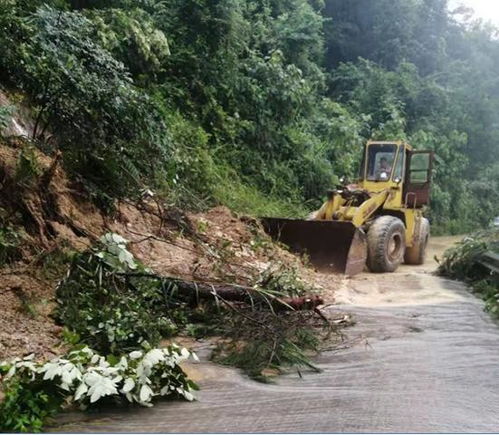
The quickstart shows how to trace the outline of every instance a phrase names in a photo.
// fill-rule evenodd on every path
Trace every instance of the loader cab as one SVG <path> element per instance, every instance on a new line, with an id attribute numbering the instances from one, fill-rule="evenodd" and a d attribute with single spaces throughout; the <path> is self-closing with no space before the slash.
<path id="1" fill-rule="evenodd" d="M 406 157 L 406 145 L 401 142 L 375 142 L 369 141 L 364 149 L 363 158 L 361 165 L 359 180 L 363 187 L 371 191 L 377 191 L 396 186 L 403 180 Z"/>
<path id="2" fill-rule="evenodd" d="M 425 151 L 413 150 L 410 145 L 401 141 L 369 141 L 365 146 L 360 170 L 359 185 L 370 192 L 379 192 L 388 188 L 393 190 L 394 194 L 390 201 L 393 206 L 402 207 L 419 208 L 429 203 L 430 189 L 430 179 L 432 167 L 433 155 L 432 151 Z"/>

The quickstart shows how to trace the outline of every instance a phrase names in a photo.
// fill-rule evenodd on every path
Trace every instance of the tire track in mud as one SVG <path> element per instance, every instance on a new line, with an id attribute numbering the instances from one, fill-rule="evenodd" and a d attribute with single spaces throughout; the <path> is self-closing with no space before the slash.
<path id="1" fill-rule="evenodd" d="M 238 371 L 206 362 L 194 367 L 193 375 L 198 378 L 202 388 L 197 402 L 161 402 L 151 409 L 136 409 L 88 414 L 71 414 L 60 417 L 59 426 L 51 430 L 87 432 L 344 432 L 490 432 L 499 430 L 499 327 L 483 310 L 483 303 L 468 293 L 463 284 L 430 275 L 435 263 L 430 262 L 422 267 L 401 267 L 398 273 L 377 275 L 363 274 L 350 280 L 346 279 L 336 293 L 338 304 L 329 309 L 351 312 L 357 324 L 345 331 L 351 346 L 340 350 L 322 353 L 316 360 L 323 373 L 304 373 L 302 378 L 295 374 L 280 377 L 275 385 L 262 385 L 241 376 Z M 438 237 L 433 244 L 435 254 L 451 241 Z"/>

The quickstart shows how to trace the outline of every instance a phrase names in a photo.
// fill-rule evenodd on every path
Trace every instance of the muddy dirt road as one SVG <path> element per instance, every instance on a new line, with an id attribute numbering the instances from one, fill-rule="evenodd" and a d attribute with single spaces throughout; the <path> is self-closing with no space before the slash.
<path id="1" fill-rule="evenodd" d="M 236 371 L 205 363 L 198 366 L 201 388 L 197 403 L 163 402 L 152 408 L 100 414 L 73 414 L 62 417 L 57 430 L 68 431 L 106 432 L 334 432 L 484 432 L 499 431 L 499 328 L 483 310 L 482 302 L 470 295 L 461 284 L 430 275 L 436 264 L 431 261 L 420 267 L 402 267 L 397 273 L 380 275 L 365 274 L 346 281 L 337 294 L 338 308 L 352 313 L 358 323 L 347 330 L 348 339 L 354 344 L 346 349 L 323 353 L 316 361 L 324 372 L 279 377 L 276 385 L 264 385 L 246 379 Z M 432 241 L 433 253 L 440 252 L 455 239 L 437 238 Z"/>

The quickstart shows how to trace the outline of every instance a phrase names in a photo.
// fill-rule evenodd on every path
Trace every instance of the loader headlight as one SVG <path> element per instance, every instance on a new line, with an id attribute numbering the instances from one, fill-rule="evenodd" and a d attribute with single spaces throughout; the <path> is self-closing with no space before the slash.
<path id="1" fill-rule="evenodd" d="M 385 172 L 381 172 L 380 175 L 380 180 L 384 181 L 388 180 L 388 174 Z"/>

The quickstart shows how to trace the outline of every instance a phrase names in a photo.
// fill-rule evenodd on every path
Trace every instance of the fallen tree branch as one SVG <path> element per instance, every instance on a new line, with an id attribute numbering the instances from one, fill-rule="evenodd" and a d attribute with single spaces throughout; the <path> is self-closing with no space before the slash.
<path id="1" fill-rule="evenodd" d="M 243 286 L 234 284 L 221 284 L 223 285 L 208 284 L 192 281 L 186 281 L 177 279 L 166 279 L 175 284 L 179 290 L 186 292 L 197 298 L 210 299 L 219 297 L 226 301 L 251 303 L 255 301 L 270 302 L 271 308 L 277 311 L 290 311 L 313 310 L 318 306 L 324 303 L 323 299 L 317 295 L 298 297 L 294 298 L 288 297 L 280 297 L 268 294 L 252 287 Z"/>
<path id="2" fill-rule="evenodd" d="M 134 272 L 128 273 L 122 274 L 128 277 L 145 277 L 157 279 L 176 286 L 178 290 L 191 296 L 194 300 L 219 298 L 231 302 L 243 302 L 251 304 L 256 301 L 269 303 L 274 310 L 279 311 L 288 311 L 315 310 L 317 306 L 324 304 L 324 300 L 319 295 L 311 295 L 299 297 L 279 297 L 255 288 L 251 287 L 234 284 L 210 284 L 201 282 L 184 280 L 177 278 L 161 276 L 153 273 Z"/>

